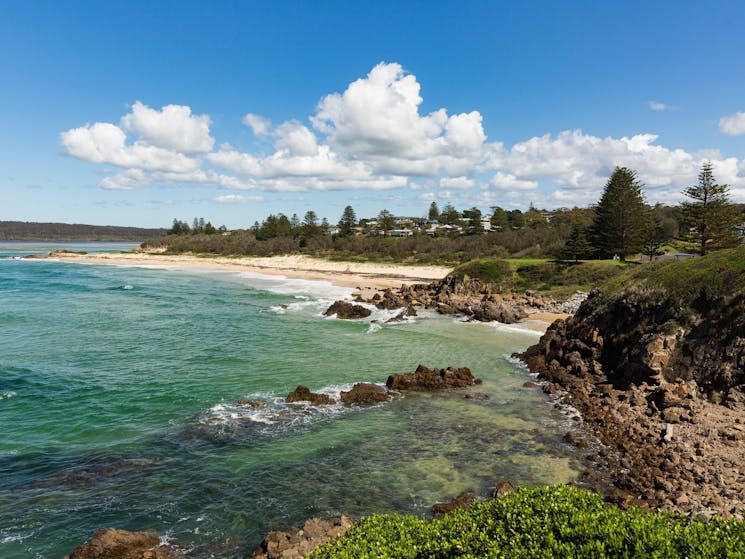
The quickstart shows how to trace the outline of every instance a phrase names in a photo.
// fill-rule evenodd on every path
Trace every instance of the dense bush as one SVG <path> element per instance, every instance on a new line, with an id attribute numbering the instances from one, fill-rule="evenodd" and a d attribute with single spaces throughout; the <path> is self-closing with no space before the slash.
<path id="1" fill-rule="evenodd" d="M 745 557 L 745 528 L 742 522 L 715 518 L 708 522 L 668 512 L 656 512 L 634 509 L 625 512 L 614 506 L 605 505 L 598 494 L 568 486 L 522 488 L 498 499 L 475 505 L 469 510 L 457 510 L 441 520 L 427 520 L 405 515 L 377 515 L 365 518 L 335 542 L 323 546 L 310 555 L 314 559 L 406 558 L 477 558 L 544 559 L 581 558 L 594 559 L 613 558 L 700 559 Z"/>

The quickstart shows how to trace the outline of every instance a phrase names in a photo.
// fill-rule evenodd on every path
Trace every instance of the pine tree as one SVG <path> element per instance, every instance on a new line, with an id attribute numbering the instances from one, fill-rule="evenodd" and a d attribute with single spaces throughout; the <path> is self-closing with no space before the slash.
<path id="1" fill-rule="evenodd" d="M 661 212 L 662 205 L 658 205 L 648 211 L 648 218 L 642 232 L 642 246 L 644 254 L 652 261 L 662 246 L 673 237 L 668 232 L 662 217 Z"/>
<path id="2" fill-rule="evenodd" d="M 508 213 L 502 208 L 498 206 L 492 207 L 493 213 L 491 217 L 491 222 L 492 230 L 507 231 L 509 228 L 509 222 Z"/>
<path id="3" fill-rule="evenodd" d="M 591 244 L 599 253 L 601 257 L 619 256 L 622 261 L 629 255 L 636 253 L 641 249 L 641 238 L 647 219 L 647 214 L 640 183 L 637 179 L 635 172 L 625 167 L 617 167 L 606 184 L 604 191 L 595 209 L 595 216 L 591 231 Z"/>
<path id="4" fill-rule="evenodd" d="M 581 223 L 575 222 L 572 226 L 572 230 L 570 235 L 565 244 L 564 250 L 562 252 L 562 258 L 569 260 L 573 260 L 577 262 L 581 259 L 591 258 L 593 250 L 586 237 L 585 228 Z"/>
<path id="5" fill-rule="evenodd" d="M 355 212 L 352 206 L 347 205 L 344 210 L 340 220 L 338 223 L 339 233 L 342 236 L 350 236 L 353 232 L 353 228 L 357 225 L 357 220 Z"/>
<path id="6" fill-rule="evenodd" d="M 698 176 L 699 184 L 682 190 L 684 194 L 693 200 L 682 203 L 684 218 L 688 225 L 695 231 L 694 236 L 699 245 L 699 253 L 704 256 L 709 248 L 716 248 L 730 244 L 734 237 L 730 230 L 735 225 L 736 217 L 733 206 L 729 201 L 729 185 L 716 185 L 713 173 L 713 167 L 711 161 L 705 161 Z"/>
<path id="7" fill-rule="evenodd" d="M 428 213 L 428 219 L 431 221 L 435 221 L 439 220 L 440 214 L 439 209 L 435 201 L 432 201 Z"/>
<path id="8" fill-rule="evenodd" d="M 395 226 L 395 217 L 388 209 L 383 209 L 379 214 L 377 219 L 379 228 L 383 230 L 384 234 L 387 235 L 388 231 L 392 230 Z"/>

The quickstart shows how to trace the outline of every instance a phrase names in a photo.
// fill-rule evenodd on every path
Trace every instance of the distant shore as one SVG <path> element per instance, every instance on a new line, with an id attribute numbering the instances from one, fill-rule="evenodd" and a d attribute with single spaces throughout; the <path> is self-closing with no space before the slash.
<path id="1" fill-rule="evenodd" d="M 304 280 L 327 281 L 338 286 L 357 289 L 364 298 L 370 298 L 375 290 L 381 290 L 419 283 L 429 283 L 443 278 L 452 271 L 451 267 L 427 265 L 410 265 L 391 263 L 333 261 L 302 255 L 289 255 L 265 257 L 234 257 L 213 255 L 167 254 L 152 252 L 118 253 L 101 252 L 88 254 L 66 253 L 55 253 L 46 257 L 65 262 L 105 265 L 179 267 L 250 272 Z M 536 331 L 545 331 L 548 325 L 558 318 L 565 318 L 565 314 L 537 313 L 520 322 L 523 326 Z"/>
<path id="2" fill-rule="evenodd" d="M 234 257 L 211 255 L 166 254 L 150 252 L 126 253 L 102 253 L 85 254 L 69 253 L 55 253 L 49 257 L 61 261 L 104 265 L 159 266 L 166 266 L 239 271 L 283 276 L 289 278 L 313 280 L 325 280 L 342 287 L 383 289 L 399 287 L 403 284 L 424 283 L 441 279 L 451 271 L 450 267 L 425 265 L 420 266 L 364 262 L 331 261 L 303 255 L 291 255 L 264 257 Z"/>

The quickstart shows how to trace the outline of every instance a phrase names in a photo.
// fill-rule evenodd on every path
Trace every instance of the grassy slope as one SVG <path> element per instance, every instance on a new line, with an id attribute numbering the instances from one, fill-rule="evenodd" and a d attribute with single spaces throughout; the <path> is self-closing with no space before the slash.
<path id="1" fill-rule="evenodd" d="M 466 276 L 478 279 L 485 283 L 490 283 L 502 290 L 532 290 L 560 298 L 568 296 L 578 290 L 587 291 L 610 279 L 623 274 L 636 265 L 609 260 L 570 262 L 534 258 L 528 259 L 479 259 L 470 261 L 455 268 L 453 273 L 459 278 Z"/>
<path id="2" fill-rule="evenodd" d="M 689 304 L 703 294 L 709 300 L 722 296 L 730 295 L 745 290 L 745 248 L 735 248 L 711 253 L 704 257 L 696 257 L 678 261 L 672 260 L 657 262 L 640 267 L 632 273 L 621 275 L 606 283 L 603 290 L 608 298 L 615 296 L 625 289 L 633 286 L 666 290 L 670 299 L 681 304 Z"/>

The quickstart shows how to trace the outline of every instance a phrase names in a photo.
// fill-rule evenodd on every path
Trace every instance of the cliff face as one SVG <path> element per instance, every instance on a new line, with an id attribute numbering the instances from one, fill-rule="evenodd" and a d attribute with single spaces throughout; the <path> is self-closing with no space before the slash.
<path id="1" fill-rule="evenodd" d="M 599 291 L 593 292 L 574 317 L 553 324 L 537 345 L 530 348 L 523 356 L 530 367 L 548 380 L 557 380 L 567 373 L 579 377 L 600 375 L 615 388 L 624 390 L 633 385 L 694 380 L 702 391 L 714 399 L 728 396 L 731 390 L 745 382 L 745 298 L 743 294 L 717 297 L 711 301 L 702 296 L 690 307 L 685 308 L 668 299 L 664 290 L 657 288 L 630 288 L 612 300 L 607 302 Z"/>
<path id="2" fill-rule="evenodd" d="M 703 258 L 693 265 L 674 263 L 643 269 L 624 284 L 593 291 L 574 316 L 554 322 L 537 344 L 520 356 L 546 382 L 546 392 L 563 391 L 564 399 L 579 410 L 584 421 L 582 429 L 568 435 L 566 440 L 581 446 L 588 444 L 588 432 L 605 444 L 590 456 L 597 466 L 588 472 L 588 481 L 615 501 L 665 507 L 706 515 L 714 513 L 742 516 L 745 506 L 745 470 L 740 463 L 745 447 L 745 308 L 744 273 L 725 282 L 715 274 L 714 286 L 706 279 L 711 271 L 727 276 L 731 269 L 723 254 L 708 260 Z"/>

